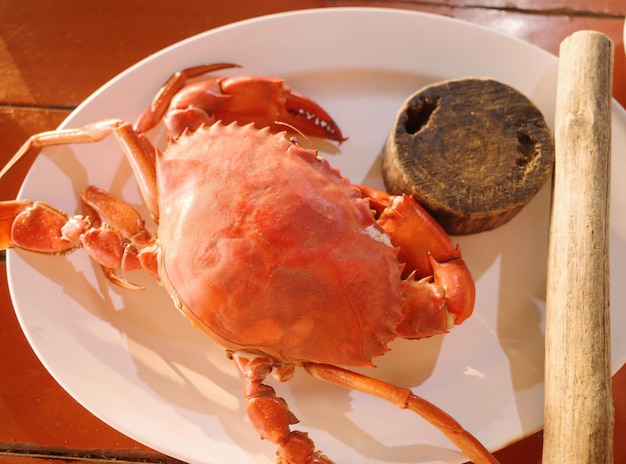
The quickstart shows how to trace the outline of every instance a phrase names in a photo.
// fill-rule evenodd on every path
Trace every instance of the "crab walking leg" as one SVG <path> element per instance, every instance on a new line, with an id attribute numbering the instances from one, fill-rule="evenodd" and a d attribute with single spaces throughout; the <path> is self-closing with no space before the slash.
<path id="1" fill-rule="evenodd" d="M 185 85 L 189 79 L 211 72 L 240 66 L 232 63 L 216 63 L 201 65 L 184 69 L 175 73 L 166 81 L 153 98 L 150 106 L 146 108 L 136 122 L 134 126 L 137 131 L 144 133 L 153 128 L 163 117 L 168 109 L 171 101 L 174 97 Z"/>
<path id="2" fill-rule="evenodd" d="M 270 359 L 239 351 L 229 353 L 238 369 L 245 379 L 244 388 L 244 396 L 246 403 L 246 412 L 251 422 L 262 438 L 278 445 L 278 464 L 334 464 L 319 451 L 315 451 L 315 446 L 312 440 L 304 433 L 290 430 L 290 426 L 298 422 L 298 420 L 289 409 L 284 399 L 277 397 L 274 388 L 263 383 L 265 379 L 272 371 L 273 365 Z"/>
<path id="3" fill-rule="evenodd" d="M 0 179 L 20 160 L 29 154 L 37 154 L 43 147 L 57 145 L 72 143 L 88 143 L 98 141 L 103 139 L 111 133 L 112 129 L 111 125 L 118 120 L 105 120 L 87 125 L 79 129 L 73 129 L 59 130 L 44 132 L 31 136 L 2 169 L 0 172 Z"/>
<path id="4" fill-rule="evenodd" d="M 106 119 L 86 125 L 80 128 L 45 132 L 33 135 L 27 141 L 5 166 L 0 172 L 0 179 L 18 162 L 27 155 L 36 154 L 44 147 L 57 145 L 91 143 L 100 141 L 110 135 L 115 134 L 133 170 L 143 197 L 153 217 L 158 220 L 158 200 L 156 192 L 156 177 L 155 162 L 156 150 L 145 136 L 135 131 L 131 124 L 117 119 Z"/>
<path id="5" fill-rule="evenodd" d="M 400 387 L 332 365 L 306 362 L 302 365 L 308 373 L 317 378 L 346 388 L 360 391 L 386 400 L 400 408 L 410 410 L 418 414 L 440 430 L 476 464 L 497 464 L 498 462 L 478 440 L 461 426 L 456 420 L 435 405 L 416 395 L 409 389 Z"/>

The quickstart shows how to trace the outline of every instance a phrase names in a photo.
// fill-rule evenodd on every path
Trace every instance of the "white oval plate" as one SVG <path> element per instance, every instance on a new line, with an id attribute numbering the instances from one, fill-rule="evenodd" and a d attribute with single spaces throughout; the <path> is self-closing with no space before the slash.
<path id="1" fill-rule="evenodd" d="M 449 18 L 400 10 L 335 8 L 301 11 L 258 18 L 211 30 L 168 48 L 130 68 L 91 96 L 64 122 L 63 127 L 73 127 L 110 116 L 134 121 L 163 81 L 174 71 L 199 63 L 229 61 L 245 66 L 238 73 L 284 76 L 291 86 L 323 104 L 350 138 L 330 160 L 354 181 L 382 187 L 377 158 L 397 110 L 406 97 L 424 85 L 440 80 L 469 76 L 489 76 L 516 87 L 540 107 L 548 121 L 553 121 L 557 58 L 535 47 L 480 27 Z M 175 310 L 163 289 L 139 272 L 131 278 L 148 286 L 145 292 L 130 292 L 112 286 L 82 252 L 54 258 L 17 251 L 9 253 L 8 270 L 14 304 L 25 333 L 40 359 L 59 383 L 88 410 L 123 433 L 166 454 L 194 463 L 274 463 L 274 445 L 261 441 L 246 419 L 241 395 L 242 381 L 220 347 L 194 329 Z M 478 283 L 475 316 L 448 335 L 415 342 L 398 341 L 369 374 L 409 388 L 447 410 L 492 450 L 542 428 L 543 392 L 543 341 L 549 190 L 547 186 L 513 221 L 494 231 L 457 239 Z M 293 381 L 275 386 L 322 450 L 340 463 L 459 462 L 466 460 L 445 437 L 422 420 L 377 399 L 321 383 L 299 370 Z M 42 200 L 70 212 L 76 211 L 79 192 L 90 183 L 100 186 L 142 208 L 136 184 L 113 138 L 100 143 L 48 149 L 36 160 L 19 196 Z M 626 275 L 626 183 L 614 181 L 611 205 L 611 275 L 616 283 Z M 625 173 L 626 121 L 623 109 L 615 104 L 613 173 Z M 613 325 L 625 327 L 626 286 L 611 285 Z M 626 338 L 613 337 L 614 370 L 626 359 Z M 321 149 L 332 152 L 332 145 L 322 144 Z"/>

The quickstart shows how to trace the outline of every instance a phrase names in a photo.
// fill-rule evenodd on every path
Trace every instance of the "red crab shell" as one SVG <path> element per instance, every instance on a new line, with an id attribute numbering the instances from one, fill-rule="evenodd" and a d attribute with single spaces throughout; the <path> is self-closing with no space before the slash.
<path id="1" fill-rule="evenodd" d="M 387 351 L 386 344 L 395 337 L 395 329 L 402 319 L 400 290 L 402 266 L 397 262 L 397 253 L 373 218 L 368 203 L 353 186 L 313 150 L 294 145 L 282 135 L 240 126 L 217 124 L 182 136 L 170 145 L 157 162 L 160 218 L 159 231 L 159 272 L 161 280 L 182 311 L 199 327 L 227 348 L 263 352 L 282 362 L 297 363 L 302 360 L 356 366 L 371 366 L 371 359 Z"/>

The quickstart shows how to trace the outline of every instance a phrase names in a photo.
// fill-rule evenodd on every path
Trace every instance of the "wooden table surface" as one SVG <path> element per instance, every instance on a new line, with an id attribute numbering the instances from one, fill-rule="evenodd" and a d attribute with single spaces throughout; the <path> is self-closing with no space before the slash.
<path id="1" fill-rule="evenodd" d="M 626 5 L 625 0 L 482 0 L 386 1 L 256 0 L 187 1 L 178 3 L 171 1 L 134 2 L 115 0 L 25 2 L 21 0 L 4 0 L 0 5 L 0 164 L 4 164 L 31 134 L 55 128 L 79 103 L 111 78 L 139 60 L 177 41 L 218 26 L 242 19 L 299 8 L 358 6 L 374 6 L 400 8 L 451 16 L 486 26 L 504 34 L 522 39 L 557 54 L 560 42 L 575 30 L 590 29 L 606 33 L 615 43 L 614 97 L 626 107 L 626 61 L 622 34 Z M 60 462 L 176 462 L 128 438 L 97 419 L 74 401 L 51 377 L 35 356 L 18 325 L 7 288 L 5 267 L 0 267 L 0 463 L 37 464 Z M 615 463 L 626 463 L 626 367 L 613 376 L 616 413 Z M 542 433 L 538 433 L 495 453 L 501 462 L 515 464 L 541 462 Z M 0 200 L 14 198 L 29 166 L 20 166 L 0 182 Z M 614 328 L 615 335 L 624 328 Z"/>

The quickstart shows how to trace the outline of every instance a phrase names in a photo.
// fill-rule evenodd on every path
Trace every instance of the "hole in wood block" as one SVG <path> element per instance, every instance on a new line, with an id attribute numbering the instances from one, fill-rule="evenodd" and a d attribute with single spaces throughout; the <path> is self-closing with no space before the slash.
<path id="1" fill-rule="evenodd" d="M 409 106 L 406 111 L 407 115 L 407 120 L 405 126 L 407 133 L 412 135 L 420 131 L 423 127 L 427 125 L 432 115 L 439 106 L 439 97 L 435 98 L 420 98 L 417 105 Z"/>

